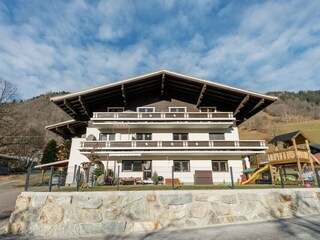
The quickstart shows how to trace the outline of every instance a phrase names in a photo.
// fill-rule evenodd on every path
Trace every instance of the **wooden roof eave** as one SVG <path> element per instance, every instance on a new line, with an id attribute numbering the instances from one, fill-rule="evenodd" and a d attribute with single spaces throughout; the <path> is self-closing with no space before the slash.
<path id="1" fill-rule="evenodd" d="M 248 118 L 272 103 L 277 100 L 277 98 L 245 90 L 188 76 L 164 70 L 155 72 L 121 81 L 73 93 L 51 98 L 51 100 L 73 118 L 79 120 L 88 118 L 85 107 L 86 108 L 93 110 L 93 106 L 99 102 L 99 98 L 104 98 L 108 94 L 108 99 L 111 98 L 108 91 L 110 89 L 114 98 L 120 98 L 124 101 L 123 96 L 127 97 L 133 94 L 145 91 L 147 85 L 149 90 L 151 90 L 159 88 L 159 96 L 164 96 L 163 92 L 167 96 L 180 92 L 179 94 L 194 104 L 199 104 L 199 93 L 201 93 L 203 86 L 206 85 L 206 90 L 201 97 L 201 102 L 209 102 L 205 100 L 212 94 L 211 99 L 215 96 L 225 100 L 226 107 L 230 103 L 228 108 L 235 108 L 228 111 L 232 111 L 235 110 L 245 96 L 249 96 L 249 101 L 245 103 L 246 105 L 250 103 L 252 99 L 263 100 L 261 104 L 250 110 L 251 112 L 242 117 L 243 119 Z M 81 98 L 86 103 L 86 107 L 80 102 Z M 81 115 L 87 115 L 82 117 Z"/>

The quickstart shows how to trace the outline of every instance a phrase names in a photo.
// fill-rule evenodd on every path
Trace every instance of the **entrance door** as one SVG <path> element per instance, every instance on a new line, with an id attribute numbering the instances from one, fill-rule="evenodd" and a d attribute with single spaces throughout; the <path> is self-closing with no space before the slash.
<path id="1" fill-rule="evenodd" d="M 152 161 L 150 160 L 145 160 L 147 161 L 143 161 L 143 180 L 150 180 L 152 176 Z"/>

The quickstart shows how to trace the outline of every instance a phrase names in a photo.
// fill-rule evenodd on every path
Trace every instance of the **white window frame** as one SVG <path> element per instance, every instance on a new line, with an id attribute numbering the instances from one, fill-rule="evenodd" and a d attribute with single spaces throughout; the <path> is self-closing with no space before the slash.
<path id="1" fill-rule="evenodd" d="M 114 136 L 114 140 L 117 140 L 116 139 L 116 134 L 115 133 L 105 132 L 100 132 L 99 135 L 99 141 L 114 141 L 112 140 L 110 140 L 110 136 L 113 135 Z M 107 134 L 108 138 L 107 136 L 107 140 L 101 140 L 102 137 L 100 137 L 104 134 Z"/>
<path id="2" fill-rule="evenodd" d="M 137 107 L 136 111 L 142 113 L 151 113 L 149 112 L 141 112 L 138 110 L 143 109 L 152 109 L 152 112 L 155 112 L 155 107 Z"/>
<path id="3" fill-rule="evenodd" d="M 217 112 L 217 108 L 215 107 L 199 107 L 199 112 L 202 112 L 201 109 L 213 109 L 212 113 L 213 112 Z M 209 111 L 204 111 L 207 112 Z"/>
<path id="4" fill-rule="evenodd" d="M 124 112 L 125 108 L 123 107 L 108 107 L 107 110 L 109 113 L 110 111 L 108 110 L 113 109 L 122 109 L 122 112 Z"/>
<path id="5" fill-rule="evenodd" d="M 182 108 L 184 109 L 184 112 L 178 112 L 180 111 L 174 112 L 172 113 L 186 113 L 187 111 L 187 107 L 173 107 L 169 107 L 169 112 L 171 112 L 171 109 L 181 109 L 179 108 L 183 109 Z"/>

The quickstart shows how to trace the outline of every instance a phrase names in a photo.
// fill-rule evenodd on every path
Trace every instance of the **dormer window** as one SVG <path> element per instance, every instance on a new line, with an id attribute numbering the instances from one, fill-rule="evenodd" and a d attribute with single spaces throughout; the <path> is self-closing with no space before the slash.
<path id="1" fill-rule="evenodd" d="M 155 108 L 153 107 L 138 107 L 137 110 L 137 112 L 155 112 Z"/>
<path id="2" fill-rule="evenodd" d="M 186 112 L 186 107 L 169 107 L 169 112 Z"/>

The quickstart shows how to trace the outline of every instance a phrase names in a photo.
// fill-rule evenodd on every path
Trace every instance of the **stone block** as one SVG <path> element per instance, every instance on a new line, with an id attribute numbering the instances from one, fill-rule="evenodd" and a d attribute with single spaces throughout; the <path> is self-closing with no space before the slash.
<path id="1" fill-rule="evenodd" d="M 192 194 L 181 194 L 177 193 L 179 194 L 160 194 L 159 197 L 161 203 L 169 205 L 180 205 L 190 203 L 192 202 L 192 198 L 193 198 Z"/>
<path id="2" fill-rule="evenodd" d="M 220 200 L 224 203 L 229 204 L 233 204 L 237 203 L 237 199 L 236 194 L 227 194 L 229 195 L 224 195 L 220 196 Z"/>
<path id="3" fill-rule="evenodd" d="M 103 174 L 101 175 L 97 178 L 96 183 L 97 186 L 101 186 L 104 185 L 105 181 L 105 175 Z"/>
<path id="4" fill-rule="evenodd" d="M 208 194 L 206 193 L 196 193 L 194 199 L 195 197 L 195 201 L 207 202 L 208 200 Z"/>
<path id="5" fill-rule="evenodd" d="M 215 212 L 210 211 L 209 214 L 208 220 L 207 224 L 211 225 L 214 224 L 221 224 L 222 222 L 222 221 L 219 217 Z"/>
<path id="6" fill-rule="evenodd" d="M 16 202 L 16 206 L 15 210 L 23 211 L 29 208 L 30 206 L 31 198 L 30 196 L 20 195 L 17 198 Z"/>
<path id="7" fill-rule="evenodd" d="M 240 202 L 249 201 L 261 201 L 261 196 L 259 194 L 253 193 L 238 193 L 238 197 Z"/>
<path id="8" fill-rule="evenodd" d="M 78 224 L 58 224 L 53 226 L 48 235 L 50 236 L 59 237 L 64 237 L 62 238 L 71 237 L 75 237 L 79 236 L 80 232 L 80 228 Z"/>
<path id="9" fill-rule="evenodd" d="M 224 220 L 222 221 L 225 223 L 233 223 L 244 222 L 248 220 L 246 217 L 247 216 L 225 216 L 220 218 Z"/>
<path id="10" fill-rule="evenodd" d="M 68 224 L 70 223 L 74 224 L 83 223 L 98 223 L 102 221 L 102 216 L 100 210 L 94 209 L 66 209 L 64 217 L 64 223 Z"/>
<path id="11" fill-rule="evenodd" d="M 124 196 L 123 197 L 122 202 L 121 200 L 121 205 L 124 207 L 130 205 L 135 202 L 140 201 L 144 196 L 144 194 L 142 193 L 137 192 L 135 193 L 131 193 Z"/>
<path id="12" fill-rule="evenodd" d="M 116 203 L 120 200 L 120 196 L 119 195 L 115 195 L 115 194 L 113 195 L 109 195 L 104 198 L 104 204 L 108 206 L 107 207 L 111 205 L 112 204 Z"/>
<path id="13" fill-rule="evenodd" d="M 122 212 L 125 216 L 131 220 L 149 220 L 149 213 L 148 204 L 145 202 L 137 202 L 123 208 Z"/>
<path id="14" fill-rule="evenodd" d="M 80 231 L 80 235 L 93 234 L 120 234 L 124 232 L 126 227 L 126 222 L 122 221 L 110 221 L 106 222 L 98 224 L 79 224 Z"/>
<path id="15" fill-rule="evenodd" d="M 46 195 L 37 195 L 39 196 L 35 196 L 32 200 L 32 204 L 31 204 L 33 208 L 39 208 L 41 207 L 46 203 L 47 197 Z"/>
<path id="16" fill-rule="evenodd" d="M 55 196 L 53 202 L 57 204 L 58 206 L 68 208 L 71 203 L 72 199 L 72 197 L 70 196 Z"/>
<path id="17" fill-rule="evenodd" d="M 72 202 L 77 208 L 88 209 L 96 209 L 100 208 L 103 203 L 103 201 L 101 198 L 88 196 L 74 196 Z"/>
<path id="18" fill-rule="evenodd" d="M 26 229 L 26 223 L 24 222 L 16 222 L 12 223 L 9 223 L 8 228 L 8 233 L 15 234 L 21 234 L 25 233 Z"/>
<path id="19" fill-rule="evenodd" d="M 314 192 L 312 191 L 296 191 L 295 193 L 297 198 L 314 198 Z"/>
<path id="20" fill-rule="evenodd" d="M 162 225 L 158 222 L 148 221 L 144 221 L 146 222 L 134 222 L 131 228 L 132 231 L 134 232 L 145 231 L 149 231 L 149 232 L 153 231 L 157 231 L 162 229 Z"/>
<path id="21" fill-rule="evenodd" d="M 232 210 L 230 205 L 229 204 L 225 204 L 218 201 L 216 201 L 211 203 L 212 211 L 218 215 L 220 216 L 223 215 L 228 215 L 232 214 Z"/>
<path id="22" fill-rule="evenodd" d="M 115 220 L 119 218 L 121 214 L 122 210 L 122 208 L 120 207 L 112 207 L 104 209 L 104 218 L 108 220 Z"/>
<path id="23" fill-rule="evenodd" d="M 208 206 L 206 205 L 201 204 L 203 205 L 196 204 L 198 205 L 194 205 L 190 211 L 190 213 L 191 217 L 196 218 L 202 219 L 203 218 L 207 216 L 208 214 Z"/>
<path id="24" fill-rule="evenodd" d="M 184 206 L 180 205 L 176 206 L 171 206 L 167 208 L 163 208 L 161 211 L 161 213 L 159 219 L 172 220 L 180 220 L 184 218 L 185 218 L 186 214 L 186 208 Z"/>
<path id="25" fill-rule="evenodd" d="M 46 204 L 42 209 L 42 213 L 40 217 L 40 221 L 42 224 L 46 224 L 53 225 L 58 223 L 62 221 L 63 215 L 63 209 L 58 206 L 54 204 Z"/>
<path id="26" fill-rule="evenodd" d="M 153 194 L 148 194 L 147 196 L 147 200 L 148 202 L 152 202 L 156 201 L 156 196 Z"/>
<path id="27" fill-rule="evenodd" d="M 30 224 L 30 227 L 26 230 L 25 234 L 27 235 L 44 236 L 48 235 L 51 230 L 54 227 L 50 225 L 45 225 L 37 223 Z"/>

